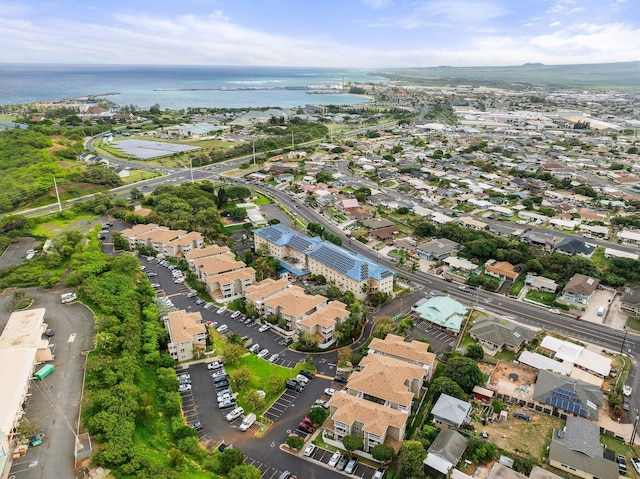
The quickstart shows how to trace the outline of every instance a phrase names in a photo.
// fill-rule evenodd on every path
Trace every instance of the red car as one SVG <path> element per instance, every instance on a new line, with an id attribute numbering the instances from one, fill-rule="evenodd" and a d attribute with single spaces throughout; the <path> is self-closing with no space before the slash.
<path id="1" fill-rule="evenodd" d="M 308 418 L 306 418 L 301 422 L 299 423 L 298 428 L 299 429 L 305 432 L 310 433 L 311 433 L 317 428 L 318 424 L 315 424 L 311 422 Z"/>

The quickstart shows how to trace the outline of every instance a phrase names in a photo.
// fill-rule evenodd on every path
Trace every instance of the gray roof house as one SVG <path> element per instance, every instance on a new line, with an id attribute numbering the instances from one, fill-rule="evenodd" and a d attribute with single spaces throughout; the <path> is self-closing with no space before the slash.
<path id="1" fill-rule="evenodd" d="M 427 456 L 422 463 L 426 473 L 430 468 L 443 474 L 447 474 L 461 459 L 468 445 L 468 439 L 455 430 L 445 429 L 440 432 L 428 449 Z"/>
<path id="2" fill-rule="evenodd" d="M 570 255 L 577 254 L 589 257 L 592 255 L 595 250 L 595 245 L 588 243 L 576 238 L 566 237 L 556 246 L 556 251 L 566 254 Z"/>
<path id="3" fill-rule="evenodd" d="M 420 244 L 416 249 L 419 257 L 428 260 L 441 260 L 453 254 L 459 250 L 461 244 L 444 238 L 436 239 Z"/>
<path id="4" fill-rule="evenodd" d="M 535 336 L 535 331 L 523 327 L 515 323 L 507 321 L 499 321 L 491 319 L 484 319 L 482 320 L 477 320 L 469 332 L 472 338 L 476 339 L 482 346 L 492 351 L 501 351 L 504 347 L 516 351 L 525 344 L 528 344 Z"/>
<path id="5" fill-rule="evenodd" d="M 529 231 L 520 236 L 520 240 L 526 243 L 529 243 L 538 246 L 540 246 L 547 250 L 553 249 L 557 243 L 557 242 L 553 236 L 534 232 L 533 231 Z"/>
<path id="6" fill-rule="evenodd" d="M 528 274 L 525 280 L 525 284 L 537 290 L 545 292 L 554 293 L 558 290 L 558 285 L 555 281 L 548 278 L 531 274 Z"/>
<path id="7" fill-rule="evenodd" d="M 563 375 L 541 369 L 537 377 L 533 399 L 540 403 L 552 406 L 554 415 L 576 415 L 590 419 L 597 420 L 599 416 L 598 408 L 603 404 L 603 394 L 598 386 Z"/>
<path id="8" fill-rule="evenodd" d="M 569 416 L 566 420 L 566 425 L 564 429 L 553 430 L 551 444 L 549 450 L 549 465 L 586 479 L 618 479 L 619 475 L 617 462 L 605 458 L 606 450 L 600 443 L 600 433 L 598 425 L 579 417 Z"/>
<path id="9" fill-rule="evenodd" d="M 621 308 L 637 318 L 640 318 L 640 285 L 630 284 L 625 284 L 621 301 Z"/>
<path id="10" fill-rule="evenodd" d="M 578 304 L 587 305 L 593 292 L 599 287 L 599 280 L 576 272 L 564 288 L 560 299 L 569 304 Z"/>
<path id="11" fill-rule="evenodd" d="M 434 417 L 433 422 L 437 425 L 446 425 L 456 428 L 469 421 L 469 416 L 471 409 L 471 404 L 443 393 L 441 394 L 431 411 L 431 413 Z"/>

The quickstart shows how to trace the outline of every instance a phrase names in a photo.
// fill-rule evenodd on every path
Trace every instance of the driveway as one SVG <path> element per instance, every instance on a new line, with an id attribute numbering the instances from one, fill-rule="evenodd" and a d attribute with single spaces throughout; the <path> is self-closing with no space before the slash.
<path id="1" fill-rule="evenodd" d="M 32 380 L 30 394 L 26 406 L 26 418 L 36 426 L 36 430 L 44 432 L 46 436 L 42 445 L 29 449 L 26 455 L 13 463 L 9 474 L 17 479 L 56 479 L 62 477 L 71 478 L 75 477 L 74 457 L 75 435 L 78 426 L 86 353 L 93 348 L 94 324 L 93 312 L 79 303 L 75 303 L 63 305 L 60 301 L 60 294 L 65 291 L 57 288 L 52 290 L 28 289 L 26 295 L 35 298 L 32 308 L 46 308 L 45 320 L 55 333 L 50 342 L 55 345 L 53 364 L 56 370 L 42 382 Z"/>
<path id="2" fill-rule="evenodd" d="M 12 266 L 16 265 L 22 262 L 26 256 L 29 249 L 35 249 L 38 243 L 35 239 L 27 237 L 16 238 L 7 248 L 0 257 L 0 270 Z"/>

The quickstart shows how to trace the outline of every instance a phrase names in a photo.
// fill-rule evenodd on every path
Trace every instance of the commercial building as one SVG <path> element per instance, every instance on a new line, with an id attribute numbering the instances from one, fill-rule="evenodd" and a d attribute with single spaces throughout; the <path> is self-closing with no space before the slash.
<path id="1" fill-rule="evenodd" d="M 459 334 L 467 309 L 462 304 L 448 296 L 437 296 L 429 299 L 419 306 L 414 308 L 415 313 L 423 320 L 439 327 L 450 331 L 455 334 Z"/>
<path id="2" fill-rule="evenodd" d="M 23 406 L 26 401 L 35 367 L 41 362 L 53 360 L 53 356 L 47 339 L 42 339 L 47 326 L 44 321 L 45 309 L 40 308 L 16 312 L 11 314 L 0 339 L 0 361 L 4 365 L 0 370 L 0 403 L 2 407 L 0 411 L 0 476 L 5 477 L 9 458 L 12 452 L 14 438 L 16 429 L 24 413 Z"/>

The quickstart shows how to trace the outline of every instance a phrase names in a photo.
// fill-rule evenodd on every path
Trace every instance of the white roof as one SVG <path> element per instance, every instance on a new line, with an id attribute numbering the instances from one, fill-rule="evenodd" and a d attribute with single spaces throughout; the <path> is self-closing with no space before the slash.
<path id="1" fill-rule="evenodd" d="M 566 375 L 570 374 L 573 368 L 571 365 L 568 365 L 547 357 L 540 354 L 525 350 L 519 355 L 518 361 L 523 364 L 528 365 L 539 370 L 550 370 L 556 373 Z"/>
<path id="2" fill-rule="evenodd" d="M 608 376 L 610 372 L 612 360 L 609 358 L 595 352 L 585 349 L 584 349 L 574 363 L 574 364 L 604 377 Z"/>
<path id="3" fill-rule="evenodd" d="M 436 470 L 443 474 L 447 474 L 449 470 L 453 467 L 453 464 L 443 457 L 439 455 L 432 453 L 428 453 L 428 454 L 423 463 Z"/>
<path id="4" fill-rule="evenodd" d="M 477 265 L 465 259 L 453 256 L 450 256 L 443 260 L 443 262 L 454 268 L 466 270 L 472 270 L 477 269 Z"/>
<path id="5" fill-rule="evenodd" d="M 25 397 L 26 389 L 29 385 L 34 366 L 37 348 L 14 348 L 0 349 L 0 364 L 4 364 L 5 367 L 0 368 L 0 402 L 3 406 L 0 409 L 0 435 L 8 435 L 14 426 L 14 422 L 17 414 L 21 409 Z M 11 364 L 11 368 L 6 366 Z"/>
<path id="6" fill-rule="evenodd" d="M 640 241 L 640 233 L 629 231 L 622 231 L 617 233 L 617 237 L 630 240 L 636 241 Z"/>
<path id="7" fill-rule="evenodd" d="M 554 358 L 560 361 L 568 361 L 575 364 L 576 361 L 582 352 L 583 352 L 584 348 L 572 343 L 564 342 L 560 346 L 555 355 Z"/>
<path id="8" fill-rule="evenodd" d="M 448 223 L 454 221 L 454 218 L 451 217 L 440 213 L 435 212 L 431 217 L 432 221 L 437 223 L 442 224 Z"/>
<path id="9" fill-rule="evenodd" d="M 13 348 L 46 348 L 48 341 L 42 339 L 45 308 L 36 308 L 12 313 L 0 339 L 0 349 Z M 3 364 L 13 364 L 11 362 Z"/>
<path id="10" fill-rule="evenodd" d="M 640 256 L 638 254 L 625 251 L 617 250 L 618 249 L 605 248 L 605 257 L 613 257 L 628 258 L 637 260 Z"/>

